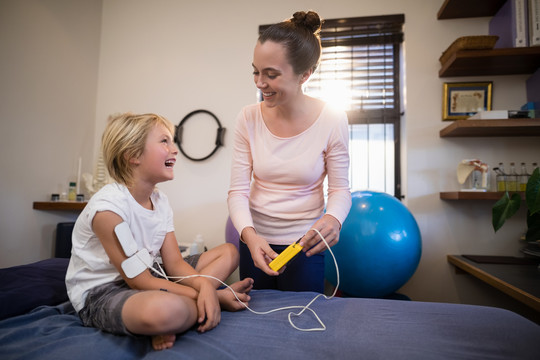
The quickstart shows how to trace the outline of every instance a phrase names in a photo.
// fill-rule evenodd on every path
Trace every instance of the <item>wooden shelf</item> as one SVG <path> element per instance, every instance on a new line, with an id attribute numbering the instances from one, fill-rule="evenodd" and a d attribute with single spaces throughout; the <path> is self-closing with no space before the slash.
<path id="1" fill-rule="evenodd" d="M 468 18 L 475 17 L 494 16 L 506 1 L 507 0 L 445 0 L 440 9 L 437 15 L 437 19 L 441 20 L 446 19 Z"/>
<path id="2" fill-rule="evenodd" d="M 440 137 L 481 137 L 512 136 L 516 137 L 531 136 L 540 136 L 540 119 L 501 119 L 499 120 L 459 120 L 455 121 L 440 131 Z"/>
<path id="3" fill-rule="evenodd" d="M 471 192 L 463 191 L 452 191 L 448 192 L 440 192 L 440 199 L 445 200 L 493 200 L 497 201 L 503 196 L 505 192 L 479 192 L 469 191 Z M 524 198 L 524 192 L 519 194 Z M 512 193 L 509 194 L 512 196 Z"/>
<path id="4" fill-rule="evenodd" d="M 462 270 L 474 276 L 480 280 L 507 294 L 515 299 L 539 312 L 540 312 L 540 293 L 538 285 L 540 278 L 540 274 L 535 263 L 522 265 L 518 264 L 488 263 L 481 263 L 472 261 L 462 256 L 456 255 L 447 255 L 447 261 Z"/>
<path id="5" fill-rule="evenodd" d="M 464 50 L 458 51 L 451 55 L 446 63 L 442 65 L 438 77 L 475 76 L 506 75 L 532 74 L 540 67 L 540 47 L 523 47 L 521 48 L 508 48 L 496 49 L 474 50 Z"/>
<path id="6" fill-rule="evenodd" d="M 83 210 L 87 203 L 87 202 L 62 201 L 57 201 L 53 202 L 33 202 L 33 209 L 40 210 L 50 210 L 71 211 L 79 211 Z"/>

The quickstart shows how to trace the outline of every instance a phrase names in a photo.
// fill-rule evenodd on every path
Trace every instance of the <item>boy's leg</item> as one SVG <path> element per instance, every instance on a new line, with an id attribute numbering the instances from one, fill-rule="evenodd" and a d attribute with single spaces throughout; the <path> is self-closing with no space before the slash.
<path id="1" fill-rule="evenodd" d="M 157 335 L 181 333 L 192 327 L 197 322 L 197 309 L 195 301 L 186 297 L 162 291 L 141 291 L 129 297 L 125 302 L 121 312 L 123 322 L 127 330 L 134 334 L 149 335 Z"/>
<path id="2" fill-rule="evenodd" d="M 237 249 L 233 244 L 226 243 L 202 253 L 194 269 L 201 274 L 213 276 L 224 282 L 238 266 L 239 256 Z M 211 280 L 215 282 L 216 288 L 223 285 L 215 280 Z"/>
<path id="3" fill-rule="evenodd" d="M 202 253 L 194 269 L 201 274 L 213 276 L 224 282 L 238 266 L 239 260 L 239 252 L 233 244 L 227 243 Z M 227 288 L 218 290 L 218 296 L 222 309 L 230 311 L 235 311 L 242 310 L 246 307 L 238 302 L 238 299 L 244 303 L 248 303 L 250 299 L 248 294 L 251 290 L 253 285 L 253 279 L 243 279 L 230 285 L 238 298 Z M 215 283 L 216 289 L 223 285 L 221 282 L 209 279 Z"/>
<path id="4" fill-rule="evenodd" d="M 86 305 L 78 314 L 85 326 L 95 327 L 110 333 L 128 335 L 151 335 L 154 349 L 159 350 L 171 347 L 174 343 L 176 333 L 185 331 L 196 323 L 197 315 L 197 308 L 195 302 L 189 298 L 161 291 L 141 291 L 130 289 L 123 280 L 117 282 L 104 284 L 91 290 L 87 296 Z"/>

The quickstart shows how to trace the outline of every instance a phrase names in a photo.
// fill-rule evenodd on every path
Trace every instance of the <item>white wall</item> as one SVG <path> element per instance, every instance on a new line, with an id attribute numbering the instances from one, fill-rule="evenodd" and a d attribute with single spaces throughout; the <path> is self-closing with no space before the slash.
<path id="1" fill-rule="evenodd" d="M 49 194 L 67 190 L 68 181 L 74 181 L 76 177 L 78 158 L 83 157 L 83 168 L 90 169 L 92 165 L 98 71 L 99 43 L 102 7 L 100 1 L 43 0 L 0 0 L 0 147 L 0 182 L 1 186 L 0 209 L 0 267 L 11 266 L 51 257 L 53 253 L 53 233 L 57 222 L 75 220 L 77 213 L 32 211 L 32 202 L 51 199 Z"/>
<path id="2" fill-rule="evenodd" d="M 224 148 L 206 162 L 194 163 L 179 155 L 175 170 L 176 180 L 160 185 L 172 202 L 179 241 L 189 242 L 200 232 L 210 246 L 222 243 L 227 215 L 226 198 L 228 189 L 232 135 L 235 117 L 242 106 L 254 102 L 256 93 L 251 74 L 252 51 L 256 40 L 258 25 L 279 21 L 300 9 L 316 9 L 323 17 L 331 18 L 405 13 L 405 116 L 403 124 L 403 171 L 405 202 L 418 221 L 423 237 L 423 256 L 417 272 L 402 291 L 415 300 L 459 302 L 467 296 L 467 301 L 490 302 L 463 283 L 469 281 L 454 276 L 444 256 L 463 253 L 517 255 L 519 247 L 516 237 L 524 227 L 524 218 L 513 220 L 495 235 L 490 224 L 491 202 L 453 202 L 439 200 L 439 192 L 459 189 L 454 171 L 460 159 L 477 157 L 489 163 L 538 161 L 538 138 L 440 139 L 438 131 L 449 124 L 441 120 L 442 83 L 457 81 L 494 80 L 494 109 L 516 108 L 525 102 L 524 76 L 475 77 L 440 79 L 438 57 L 459 36 L 487 34 L 488 18 L 437 21 L 436 14 L 443 0 L 356 0 L 273 2 L 246 0 L 230 1 L 104 0 L 102 14 L 95 2 L 81 2 L 76 13 L 84 14 L 82 24 L 89 22 L 88 33 L 76 35 L 79 41 L 91 37 L 90 44 L 81 45 L 92 62 L 79 89 L 72 84 L 66 89 L 39 72 L 43 62 L 51 62 L 56 58 L 49 53 L 20 67 L 24 54 L 7 60 L 17 74 L 31 72 L 36 74 L 24 83 L 31 88 L 34 81 L 49 84 L 33 97 L 22 90 L 7 103 L 2 95 L 2 145 L 5 150 L 18 149 L 9 155 L 2 151 L 2 176 L 1 230 L 4 237 L 1 246 L 0 265 L 6 266 L 47 257 L 53 223 L 70 216 L 30 210 L 32 201 L 46 197 L 58 182 L 64 182 L 71 174 L 82 144 L 92 142 L 94 155 L 108 114 L 122 111 L 157 112 L 177 123 L 190 111 L 201 108 L 215 112 L 227 129 Z M 67 115 L 64 107 L 44 113 L 36 121 L 29 107 L 49 107 L 49 101 L 41 99 L 43 92 L 52 96 L 51 103 L 59 96 L 77 97 L 85 109 Z M 191 136 L 204 145 L 190 142 L 190 149 L 201 154 L 214 143 L 215 127 L 208 125 L 191 128 Z M 37 14 L 37 21 L 47 37 L 43 42 L 54 48 L 58 34 L 55 30 L 57 24 L 48 20 L 43 14 Z M 32 26 L 34 19 L 18 8 L 23 6 L 3 0 L 2 19 L 10 20 L 3 9 L 18 10 L 16 23 Z M 21 32 L 6 34 L 2 30 L 2 49 L 30 40 Z M 64 2 L 59 0 L 33 1 L 32 10 L 40 9 L 40 3 L 51 4 L 57 17 L 67 13 Z M 72 31 L 80 31 L 79 26 L 64 19 L 56 19 Z M 3 95 L 10 86 L 19 86 L 15 78 L 1 85 Z M 73 66 L 77 59 L 63 58 L 62 66 Z M 30 133 L 31 137 L 13 139 L 15 133 Z M 12 106 L 16 102 L 23 102 L 29 105 L 22 109 Z M 93 45 L 100 32 L 102 37 L 99 47 Z M 85 171 L 91 171 L 89 160 L 83 166 Z M 87 160 L 89 150 L 85 145 L 83 156 Z M 49 159 L 35 159 L 38 152 Z M 40 136 L 35 134 L 35 126 L 40 126 Z M 21 251 L 17 256 L 6 252 Z M 67 150 L 56 149 L 59 143 Z M 60 47 L 70 49 L 68 42 Z M 74 95 L 79 90 L 84 96 Z"/>

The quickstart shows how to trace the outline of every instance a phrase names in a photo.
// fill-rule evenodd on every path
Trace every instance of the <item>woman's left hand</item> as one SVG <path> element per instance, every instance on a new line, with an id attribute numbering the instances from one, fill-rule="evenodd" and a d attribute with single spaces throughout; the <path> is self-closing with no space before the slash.
<path id="1" fill-rule="evenodd" d="M 329 246 L 334 246 L 339 241 L 339 237 L 341 225 L 337 219 L 331 215 L 325 214 L 311 227 L 318 230 L 325 239 Z M 306 252 L 306 256 L 311 256 L 322 252 L 328 248 L 317 232 L 310 229 L 300 241 L 300 245 L 304 247 L 303 251 Z"/>

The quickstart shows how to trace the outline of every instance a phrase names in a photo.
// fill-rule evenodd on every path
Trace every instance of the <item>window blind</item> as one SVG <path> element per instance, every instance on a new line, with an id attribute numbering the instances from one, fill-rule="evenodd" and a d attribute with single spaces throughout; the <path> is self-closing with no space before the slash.
<path id="1" fill-rule="evenodd" d="M 332 100 L 347 111 L 350 123 L 376 123 L 397 122 L 400 117 L 400 94 L 399 90 L 400 58 L 400 48 L 403 41 L 403 34 L 402 29 L 404 21 L 404 15 L 391 15 L 387 16 L 363 17 L 325 20 L 321 32 L 321 42 L 323 49 L 319 69 L 310 79 L 305 88 L 305 92 L 318 97 Z"/>

